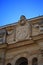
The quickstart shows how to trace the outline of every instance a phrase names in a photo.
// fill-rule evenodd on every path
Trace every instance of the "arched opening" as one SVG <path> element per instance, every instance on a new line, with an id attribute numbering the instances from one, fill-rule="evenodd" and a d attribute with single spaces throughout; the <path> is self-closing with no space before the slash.
<path id="1" fill-rule="evenodd" d="M 32 59 L 32 65 L 38 65 L 38 59 L 36 57 Z"/>
<path id="2" fill-rule="evenodd" d="M 11 63 L 6 64 L 9 65 L 11 65 Z"/>
<path id="3" fill-rule="evenodd" d="M 28 61 L 27 58 L 23 57 L 19 58 L 16 62 L 15 65 L 28 65 Z"/>

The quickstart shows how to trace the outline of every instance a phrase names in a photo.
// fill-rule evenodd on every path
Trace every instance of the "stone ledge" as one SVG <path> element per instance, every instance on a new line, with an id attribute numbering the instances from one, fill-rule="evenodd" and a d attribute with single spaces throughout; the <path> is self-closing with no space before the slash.
<path id="1" fill-rule="evenodd" d="M 32 37 L 33 40 L 38 40 L 43 38 L 43 34 L 39 34 L 41 35 L 33 36 Z"/>
<path id="2" fill-rule="evenodd" d="M 7 47 L 7 44 L 5 42 L 4 44 L 0 44 L 0 49 L 2 49 Z"/>
<path id="3" fill-rule="evenodd" d="M 34 41 L 32 40 L 23 40 L 25 41 L 20 41 L 13 44 L 9 44 L 8 47 L 8 49 L 13 48 L 14 48 L 26 45 L 34 43 Z"/>

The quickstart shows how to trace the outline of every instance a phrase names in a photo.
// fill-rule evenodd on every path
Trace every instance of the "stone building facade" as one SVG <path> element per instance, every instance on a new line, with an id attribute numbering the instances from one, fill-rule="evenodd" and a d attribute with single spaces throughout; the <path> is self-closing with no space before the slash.
<path id="1" fill-rule="evenodd" d="M 23 15 L 19 18 L 21 19 L 16 23 L 11 24 L 0 27 L 0 65 L 43 65 L 43 16 L 39 16 L 34 18 L 29 19 L 25 19 L 27 18 Z"/>

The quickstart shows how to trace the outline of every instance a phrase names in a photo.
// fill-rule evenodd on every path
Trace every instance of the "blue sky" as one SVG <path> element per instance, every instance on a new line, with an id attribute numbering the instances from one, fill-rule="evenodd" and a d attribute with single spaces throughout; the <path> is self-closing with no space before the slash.
<path id="1" fill-rule="evenodd" d="M 18 21 L 21 15 L 25 15 L 27 19 L 30 18 L 32 18 L 38 16 L 43 15 L 43 0 L 0 0 L 0 26 L 2 26 L 8 24 L 13 23 Z"/>

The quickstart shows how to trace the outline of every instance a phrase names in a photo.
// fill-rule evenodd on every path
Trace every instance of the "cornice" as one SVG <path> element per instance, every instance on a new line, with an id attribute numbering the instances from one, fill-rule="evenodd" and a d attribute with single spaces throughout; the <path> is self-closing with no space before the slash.
<path id="1" fill-rule="evenodd" d="M 15 48 L 23 46 L 28 45 L 35 43 L 35 41 L 43 39 L 43 35 L 39 34 L 41 35 L 33 36 L 32 35 L 32 39 L 28 39 L 16 42 L 17 43 L 10 44 L 6 43 L 4 44 L 0 44 L 0 49 L 7 48 L 8 49 Z"/>
<path id="2" fill-rule="evenodd" d="M 36 20 L 43 19 L 43 15 L 35 17 L 29 19 L 25 19 L 28 21 L 32 21 Z M 0 26 L 0 30 L 1 29 L 11 26 L 16 26 L 19 21 L 18 22 L 9 24 L 2 26 Z"/>
<path id="3" fill-rule="evenodd" d="M 32 36 L 33 41 L 34 40 L 38 40 L 43 39 L 43 34 L 38 34 L 40 35 Z"/>
<path id="4" fill-rule="evenodd" d="M 3 43 L 5 44 L 0 44 L 0 49 L 4 49 L 7 48 L 7 43 Z"/>
<path id="5" fill-rule="evenodd" d="M 39 16 L 28 19 L 26 20 L 31 21 L 43 19 L 43 15 L 41 16 Z"/>

